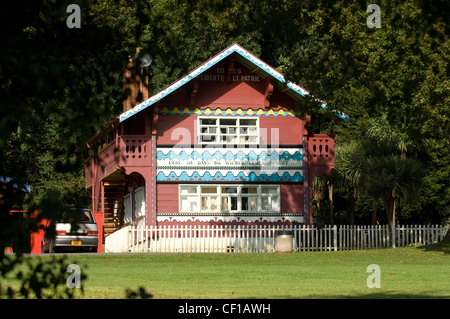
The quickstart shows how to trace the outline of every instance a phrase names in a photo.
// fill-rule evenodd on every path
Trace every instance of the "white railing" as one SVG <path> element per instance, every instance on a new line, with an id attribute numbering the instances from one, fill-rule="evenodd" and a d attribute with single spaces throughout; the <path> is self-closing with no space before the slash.
<path id="1" fill-rule="evenodd" d="M 349 226 L 345 225 L 320 227 L 310 226 L 231 226 L 218 225 L 214 226 L 170 226 L 148 227 L 128 227 L 128 238 L 121 237 L 127 242 L 128 252 L 169 253 L 228 253 L 232 252 L 249 253 L 271 253 L 277 251 L 277 237 L 278 231 L 292 231 L 292 251 L 329 251 L 367 249 L 390 248 L 433 244 L 441 241 L 448 230 L 448 226 L 436 225 L 427 226 L 421 225 L 407 225 L 392 227 L 384 225 L 368 226 Z M 120 247 L 125 247 L 123 242 Z"/>

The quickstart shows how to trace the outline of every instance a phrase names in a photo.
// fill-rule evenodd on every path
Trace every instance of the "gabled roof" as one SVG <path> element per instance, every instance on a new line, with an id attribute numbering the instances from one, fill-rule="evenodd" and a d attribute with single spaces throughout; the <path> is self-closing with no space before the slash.
<path id="1" fill-rule="evenodd" d="M 119 118 L 121 122 L 129 118 L 135 114 L 147 108 L 162 99 L 201 74 L 229 56 L 235 53 L 238 61 L 252 70 L 257 74 L 263 77 L 271 76 L 279 84 L 277 85 L 287 88 L 283 91 L 295 99 L 304 98 L 310 95 L 308 91 L 296 84 L 285 79 L 284 75 L 279 72 L 237 44 L 234 44 L 221 52 L 192 71 L 187 75 L 169 86 L 163 90 L 127 111 L 121 114 Z M 349 117 L 347 114 L 334 110 L 328 110 L 345 121 L 349 121 Z M 318 99 L 315 99 L 320 107 L 327 109 L 327 103 Z"/>

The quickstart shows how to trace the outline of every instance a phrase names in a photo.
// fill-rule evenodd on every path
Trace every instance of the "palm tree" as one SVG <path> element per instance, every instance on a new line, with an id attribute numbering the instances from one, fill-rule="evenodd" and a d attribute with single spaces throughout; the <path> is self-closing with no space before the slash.
<path id="1" fill-rule="evenodd" d="M 384 113 L 377 117 L 372 119 L 366 134 L 367 137 L 373 141 L 376 141 L 380 144 L 387 144 L 393 146 L 396 150 L 400 152 L 402 158 L 406 158 L 408 153 L 413 153 L 417 156 L 419 150 L 425 147 L 426 143 L 427 127 L 424 125 L 414 128 L 415 127 L 407 127 L 404 125 L 397 127 L 393 126 L 389 121 L 388 114 Z"/>
<path id="2" fill-rule="evenodd" d="M 337 146 L 335 153 L 335 160 L 336 172 L 340 177 L 341 181 L 339 183 L 347 189 L 349 197 L 349 222 L 352 226 L 354 223 L 354 219 L 355 207 L 361 175 L 362 166 L 363 164 L 364 154 L 361 150 L 360 146 L 357 142 L 353 141 L 349 143 Z"/>
<path id="3" fill-rule="evenodd" d="M 405 200 L 414 196 L 419 189 L 423 172 L 421 163 L 417 159 L 404 158 L 394 155 L 389 155 L 385 156 L 372 156 L 366 159 L 362 173 L 363 185 L 367 192 L 375 199 L 380 198 L 384 204 L 386 210 L 388 223 L 390 225 L 395 225 L 396 215 L 396 208 L 400 200 Z"/>
<path id="4" fill-rule="evenodd" d="M 389 225 L 395 225 L 395 215 L 397 206 L 400 200 L 409 199 L 419 190 L 421 179 L 423 173 L 421 164 L 418 160 L 406 157 L 406 152 L 399 155 L 397 145 L 392 145 L 386 140 L 377 140 L 367 138 L 342 145 L 336 148 L 336 171 L 343 179 L 343 183 L 348 191 L 350 200 L 349 207 L 350 224 L 354 224 L 354 215 L 355 205 L 358 193 L 364 193 L 373 199 L 372 223 L 375 223 L 379 202 L 383 203 L 387 213 L 387 217 Z"/>
<path id="5" fill-rule="evenodd" d="M 325 179 L 325 175 L 322 174 L 315 177 L 312 182 L 312 190 L 313 198 L 316 202 L 317 210 L 318 217 L 319 216 L 320 210 L 320 202 L 324 197 L 325 190 L 326 184 Z"/>
<path id="6" fill-rule="evenodd" d="M 334 191 L 337 187 L 338 189 L 342 183 L 342 177 L 339 173 L 334 167 L 332 170 L 331 168 L 330 174 L 324 176 L 326 185 L 328 190 L 329 208 L 329 217 L 330 225 L 334 225 Z"/>
<path id="7" fill-rule="evenodd" d="M 387 214 L 388 224 L 395 225 L 395 219 L 396 207 L 399 203 L 399 200 L 408 198 L 418 190 L 423 172 L 421 164 L 418 160 L 409 158 L 408 159 L 407 154 L 413 152 L 416 156 L 418 151 L 426 145 L 426 127 L 421 127 L 417 129 L 407 128 L 403 125 L 400 129 L 390 124 L 387 112 L 372 120 L 366 134 L 367 139 L 362 142 L 362 146 L 366 153 L 366 158 L 363 165 L 363 187 L 368 195 L 373 198 L 373 215 L 377 214 L 376 213 L 379 200 L 384 203 Z M 374 222 L 374 216 L 372 216 L 372 222 Z"/>

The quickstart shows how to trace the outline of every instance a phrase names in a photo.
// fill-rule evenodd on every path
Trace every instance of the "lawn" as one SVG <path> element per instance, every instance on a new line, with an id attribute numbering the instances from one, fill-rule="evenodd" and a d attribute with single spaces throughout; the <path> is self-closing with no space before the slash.
<path id="1" fill-rule="evenodd" d="M 450 298 L 450 255 L 447 250 L 409 247 L 410 248 L 329 252 L 305 252 L 282 254 L 117 254 L 99 254 L 69 255 L 68 259 L 79 265 L 82 271 L 87 277 L 82 283 L 84 290 L 83 298 L 125 298 L 126 289 L 136 290 L 141 286 L 156 299 L 244 298 L 284 298 Z M 380 288 L 367 288 L 367 279 L 370 274 L 366 270 L 370 264 L 377 264 L 380 268 Z"/>

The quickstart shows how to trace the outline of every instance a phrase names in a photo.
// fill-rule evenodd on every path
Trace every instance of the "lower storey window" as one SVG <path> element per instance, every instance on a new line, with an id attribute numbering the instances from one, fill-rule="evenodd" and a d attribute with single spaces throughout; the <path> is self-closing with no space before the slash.
<path id="1" fill-rule="evenodd" d="M 280 212 L 280 185 L 238 185 L 234 184 L 230 185 L 225 185 L 179 185 L 179 194 L 180 212 Z"/>

